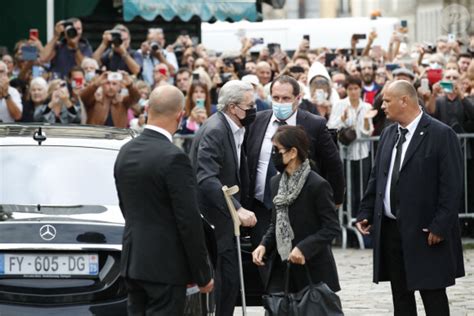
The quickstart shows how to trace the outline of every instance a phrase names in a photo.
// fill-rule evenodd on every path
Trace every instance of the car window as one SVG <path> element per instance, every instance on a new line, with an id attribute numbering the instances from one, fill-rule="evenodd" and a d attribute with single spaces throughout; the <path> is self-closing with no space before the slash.
<path id="1" fill-rule="evenodd" d="M 0 204 L 35 205 L 54 205 L 58 206 L 85 205 L 119 205 L 113 175 L 113 167 L 118 151 L 94 148 L 49 146 L 0 146 Z"/>

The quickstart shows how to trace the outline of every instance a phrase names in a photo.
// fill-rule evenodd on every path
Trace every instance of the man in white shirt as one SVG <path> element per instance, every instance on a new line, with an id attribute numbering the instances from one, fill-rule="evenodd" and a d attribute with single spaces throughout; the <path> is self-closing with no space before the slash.
<path id="1" fill-rule="evenodd" d="M 423 113 L 418 104 L 417 92 L 410 82 L 402 80 L 398 80 L 389 85 L 384 94 L 382 108 L 389 119 L 397 123 L 385 128 L 381 135 L 374 167 L 361 206 L 356 226 L 363 235 L 372 234 L 374 243 L 374 282 L 390 281 L 395 315 L 406 316 L 417 315 L 417 311 L 414 290 L 420 292 L 427 315 L 449 315 L 449 305 L 445 287 L 454 285 L 455 279 L 465 275 L 458 217 L 463 188 L 462 155 L 459 141 L 451 128 Z"/>
<path id="2" fill-rule="evenodd" d="M 14 88 L 10 86 L 9 82 L 7 65 L 2 61 L 0 61 L 0 122 L 8 123 L 13 122 L 20 119 L 22 115 L 22 104 L 21 97 L 18 91 Z"/>

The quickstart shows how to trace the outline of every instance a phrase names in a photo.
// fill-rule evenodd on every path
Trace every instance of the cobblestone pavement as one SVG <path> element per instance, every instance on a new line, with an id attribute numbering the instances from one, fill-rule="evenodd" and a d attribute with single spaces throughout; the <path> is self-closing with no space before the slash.
<path id="1" fill-rule="evenodd" d="M 388 282 L 376 284 L 372 283 L 372 250 L 343 249 L 337 248 L 333 249 L 336 261 L 342 290 L 338 294 L 341 299 L 345 315 L 350 316 L 372 316 L 393 315 L 390 287 Z M 464 256 L 466 275 L 464 278 L 458 279 L 455 286 L 448 288 L 448 295 L 450 303 L 451 316 L 474 316 L 474 250 L 464 250 Z M 249 307 L 247 310 L 247 316 L 263 316 L 264 312 L 262 307 Z M 418 315 L 425 315 L 421 298 L 416 292 Z M 234 315 L 242 315 L 241 308 L 236 308 Z"/>

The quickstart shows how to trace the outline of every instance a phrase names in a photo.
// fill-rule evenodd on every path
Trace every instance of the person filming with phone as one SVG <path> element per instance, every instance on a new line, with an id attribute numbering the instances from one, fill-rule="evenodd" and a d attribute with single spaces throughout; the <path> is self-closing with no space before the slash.
<path id="1" fill-rule="evenodd" d="M 80 92 L 80 97 L 84 104 L 87 114 L 87 124 L 113 126 L 121 128 L 128 128 L 128 117 L 127 112 L 130 107 L 138 102 L 140 98 L 140 93 L 133 83 L 133 81 L 129 74 L 123 71 L 119 72 L 105 72 L 96 78 L 85 88 Z"/>
<path id="2" fill-rule="evenodd" d="M 57 73 L 60 78 L 65 78 L 73 66 L 80 66 L 84 57 L 92 57 L 92 48 L 88 41 L 82 37 L 83 30 L 82 23 L 78 18 L 70 18 L 70 19 L 57 22 L 55 26 L 53 37 L 40 52 L 40 60 L 44 63 L 51 62 L 50 72 Z"/>

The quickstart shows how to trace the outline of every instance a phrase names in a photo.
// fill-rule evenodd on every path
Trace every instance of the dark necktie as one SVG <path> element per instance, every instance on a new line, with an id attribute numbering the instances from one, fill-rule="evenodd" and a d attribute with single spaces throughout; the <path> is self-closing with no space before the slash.
<path id="1" fill-rule="evenodd" d="M 395 161 L 393 167 L 391 179 L 390 197 L 390 201 L 391 213 L 395 216 L 397 216 L 399 203 L 398 198 L 398 184 L 402 152 L 402 146 L 406 139 L 405 136 L 408 131 L 408 129 L 403 128 L 399 128 L 399 139 L 396 145 L 396 152 Z"/>
<path id="2" fill-rule="evenodd" d="M 276 169 L 270 156 L 265 182 L 264 194 L 264 198 L 263 203 L 267 209 L 272 209 L 271 189 L 270 185 L 270 181 L 273 176 L 277 174 L 277 170 Z M 275 120 L 274 123 L 276 123 L 280 126 L 287 125 L 287 121 L 283 121 Z"/>

